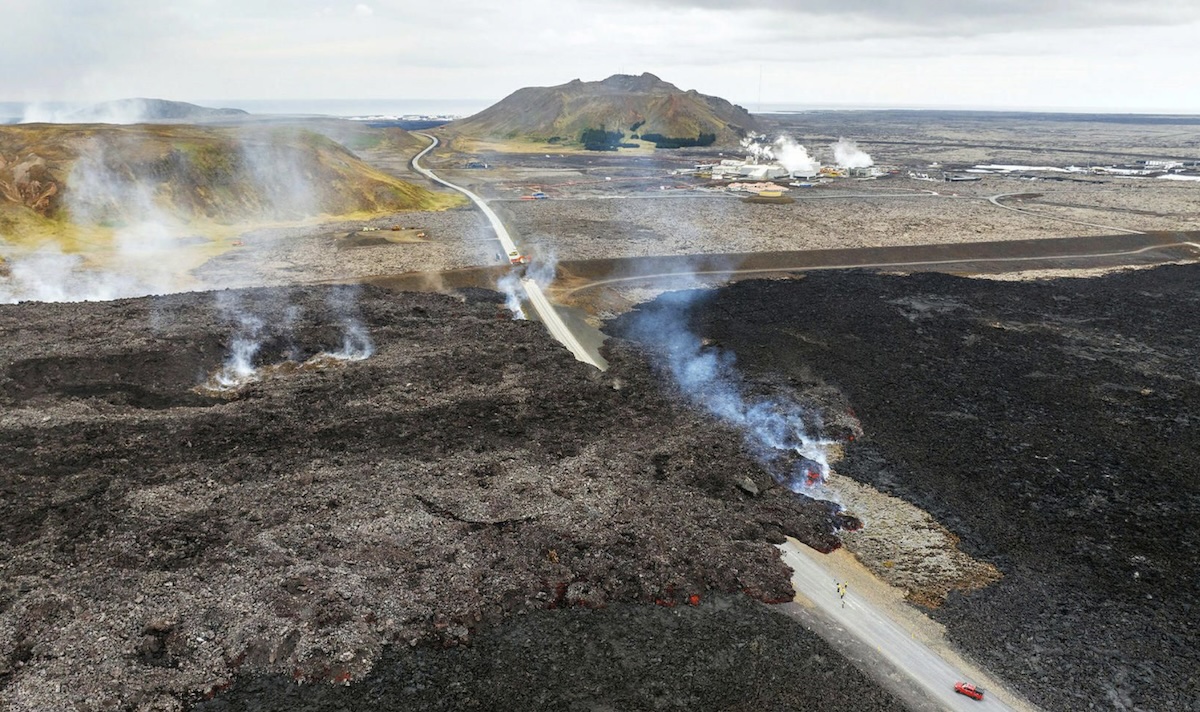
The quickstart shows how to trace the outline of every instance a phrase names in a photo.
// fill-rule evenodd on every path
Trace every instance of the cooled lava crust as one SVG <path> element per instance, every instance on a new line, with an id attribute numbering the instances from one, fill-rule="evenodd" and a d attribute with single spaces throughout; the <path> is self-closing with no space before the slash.
<path id="1" fill-rule="evenodd" d="M 733 351 L 745 378 L 789 380 L 799 391 L 818 383 L 840 388 L 862 422 L 863 436 L 848 444 L 839 471 L 926 509 L 961 538 L 966 552 L 996 564 L 1005 578 L 968 596 L 953 594 L 946 606 L 931 612 L 965 651 L 1048 709 L 1200 710 L 1200 647 L 1197 635 L 1200 603 L 1200 267 L 1188 265 L 1122 273 L 1097 278 L 1007 282 L 928 274 L 815 273 L 795 281 L 743 281 L 702 298 L 690 311 L 692 329 L 715 347 Z M 669 295 L 642 309 L 668 308 Z M 613 325 L 617 333 L 636 313 Z"/>
<path id="2" fill-rule="evenodd" d="M 479 632 L 533 613 L 592 611 L 630 602 L 666 612 L 654 629 L 670 639 L 680 609 L 703 610 L 719 592 L 777 602 L 791 599 L 790 575 L 772 544 L 789 534 L 824 550 L 837 546 L 835 514 L 828 506 L 774 487 L 733 430 L 690 408 L 657 379 L 640 353 L 614 342 L 606 374 L 577 362 L 535 323 L 511 321 L 492 292 L 455 296 L 398 294 L 365 287 L 349 307 L 346 293 L 318 287 L 189 294 L 98 303 L 0 306 L 0 698 L 5 709 L 177 709 L 182 700 L 201 700 L 262 674 L 316 685 L 363 680 L 390 645 L 429 653 L 473 644 Z M 282 368 L 219 398 L 196 387 L 222 365 L 237 334 L 257 333 L 259 367 L 339 349 L 348 315 L 362 320 L 377 349 L 371 358 L 316 367 Z M 788 655 L 816 656 L 815 670 L 846 682 L 829 688 L 828 709 L 845 700 L 836 689 L 891 704 L 818 640 L 794 625 L 786 629 L 805 637 Z M 742 656 L 706 650 L 700 640 L 693 676 L 707 685 Z M 749 612 L 733 622 L 738 651 L 756 639 Z M 689 701 L 700 687 L 660 666 L 661 677 Z M 744 692 L 725 702 L 752 704 L 761 687 L 725 685 Z M 572 634 L 571 618 L 542 618 L 539 626 Z M 795 663 L 780 656 L 765 678 L 786 674 Z M 629 694 L 658 694 L 629 677 Z M 523 651 L 502 663 L 517 670 L 526 663 Z"/>

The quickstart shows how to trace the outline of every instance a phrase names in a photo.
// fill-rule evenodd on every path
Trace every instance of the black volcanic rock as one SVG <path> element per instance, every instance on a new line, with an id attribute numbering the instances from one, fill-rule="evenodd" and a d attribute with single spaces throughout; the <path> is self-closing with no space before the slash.
<path id="1" fill-rule="evenodd" d="M 930 274 L 902 276 L 849 272 L 815 272 L 798 281 L 745 281 L 707 295 L 690 312 L 693 331 L 731 351 L 747 380 L 820 382 L 841 390 L 861 420 L 864 435 L 848 445 L 838 471 L 923 508 L 960 537 L 966 552 L 995 564 L 1005 578 L 967 595 L 953 594 L 945 606 L 930 612 L 967 653 L 1048 710 L 1116 709 L 1198 710 L 1200 654 L 1195 627 L 1200 604 L 1200 278 L 1200 265 L 1180 265 L 1084 279 L 1008 282 Z M 635 312 L 609 326 L 618 333 L 636 317 Z"/>
<path id="2" fill-rule="evenodd" d="M 608 616 L 538 616 L 539 625 L 501 628 L 535 636 L 563 657 L 536 654 L 537 681 L 519 679 L 529 655 L 496 636 L 479 641 L 509 651 L 502 660 L 465 656 L 480 676 L 494 663 L 507 669 L 473 683 L 478 691 L 508 681 L 566 700 L 574 691 L 561 687 L 553 670 L 573 666 L 566 679 L 607 681 L 625 673 L 587 669 L 605 650 L 573 656 L 572 621 L 619 642 L 622 617 L 652 620 L 658 645 L 673 654 L 697 650 L 695 682 L 676 678 L 640 643 L 629 651 L 631 666 L 692 695 L 702 694 L 725 659 L 750 665 L 724 693 L 754 709 L 755 682 L 790 672 L 794 661 L 767 659 L 771 649 L 830 655 L 812 636 L 780 649 L 774 642 L 795 625 L 764 633 L 739 627 L 769 615 L 755 609 L 722 622 L 705 622 L 717 594 L 791 601 L 790 573 L 767 538 L 785 531 L 827 550 L 837 543 L 828 506 L 775 487 L 745 448 L 740 434 L 685 406 L 654 378 L 639 353 L 614 343 L 605 374 L 578 362 L 536 322 L 514 321 L 492 297 L 400 294 L 364 287 L 353 310 L 377 348 L 366 360 L 337 362 L 308 356 L 342 348 L 350 292 L 323 286 L 186 294 L 100 303 L 0 305 L 0 639 L 0 701 L 6 712 L 58 709 L 134 709 L 147 700 L 202 694 L 265 671 L 313 683 L 365 679 L 387 644 L 427 660 L 446 647 L 464 646 L 503 622 L 549 612 L 631 604 Z M 260 379 L 223 394 L 196 388 L 223 363 L 242 323 L 234 313 L 261 319 Z M 705 652 L 704 637 L 674 643 L 691 629 L 734 644 L 762 639 L 763 650 Z M 826 699 L 844 700 L 863 684 L 848 679 Z M 753 498 L 737 485 L 748 477 L 761 492 Z M 384 671 L 373 679 L 388 689 L 398 681 Z M 843 660 L 818 666 L 823 673 L 847 668 Z"/>

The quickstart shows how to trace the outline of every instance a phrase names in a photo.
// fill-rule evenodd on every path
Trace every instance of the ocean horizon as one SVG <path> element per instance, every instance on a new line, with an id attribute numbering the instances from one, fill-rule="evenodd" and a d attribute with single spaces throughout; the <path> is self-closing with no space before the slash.
<path id="1" fill-rule="evenodd" d="M 406 116 L 437 116 L 464 117 L 480 112 L 497 101 L 486 99 L 189 99 L 184 101 L 211 108 L 235 108 L 259 115 L 306 116 L 326 116 L 344 118 L 396 118 Z M 1158 111 L 1114 107 L 1108 108 L 1036 107 L 992 107 L 961 105 L 844 104 L 823 102 L 800 103 L 736 102 L 752 113 L 793 113 L 817 111 L 945 111 L 989 113 L 1102 114 L 1140 116 L 1194 116 L 1198 114 L 1166 109 Z M 28 107 L 33 106 L 51 110 L 70 110 L 84 107 L 93 103 L 60 101 L 32 102 L 0 101 L 0 123 L 15 123 L 22 120 Z"/>

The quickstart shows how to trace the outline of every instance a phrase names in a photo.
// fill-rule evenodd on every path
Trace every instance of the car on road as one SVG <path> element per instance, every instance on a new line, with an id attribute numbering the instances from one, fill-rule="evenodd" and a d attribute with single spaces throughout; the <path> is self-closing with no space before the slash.
<path id="1" fill-rule="evenodd" d="M 960 681 L 955 683 L 955 691 L 960 694 L 962 694 L 976 700 L 982 700 L 984 696 L 984 690 L 971 683 L 970 683 Z"/>

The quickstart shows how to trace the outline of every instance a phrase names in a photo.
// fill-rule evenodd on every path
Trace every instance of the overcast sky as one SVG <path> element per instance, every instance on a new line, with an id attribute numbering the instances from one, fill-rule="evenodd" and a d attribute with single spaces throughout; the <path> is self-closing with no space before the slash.
<path id="1" fill-rule="evenodd" d="M 0 101 L 93 100 L 140 96 L 185 100 L 294 99 L 472 99 L 488 104 L 523 86 L 600 79 L 614 73 L 652 72 L 682 88 L 723 96 L 753 109 L 762 104 L 1077 108 L 1200 113 L 1200 0 L 606 0 L 445 0 L 438 2 L 399 0 L 0 0 Z"/>

